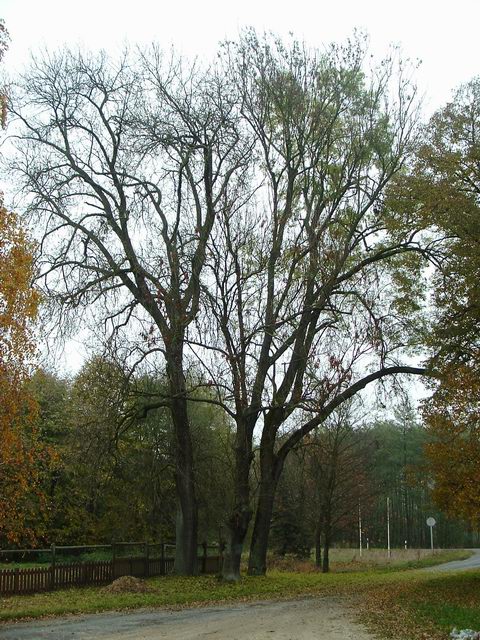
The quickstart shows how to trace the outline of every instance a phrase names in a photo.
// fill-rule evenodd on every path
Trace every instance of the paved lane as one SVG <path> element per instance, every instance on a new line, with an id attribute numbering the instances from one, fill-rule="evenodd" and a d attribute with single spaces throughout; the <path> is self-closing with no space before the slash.
<path id="1" fill-rule="evenodd" d="M 472 569 L 480 569 L 480 549 L 468 549 L 474 553 L 471 557 L 465 560 L 457 561 L 453 561 L 428 568 L 427 571 L 456 571 Z"/>

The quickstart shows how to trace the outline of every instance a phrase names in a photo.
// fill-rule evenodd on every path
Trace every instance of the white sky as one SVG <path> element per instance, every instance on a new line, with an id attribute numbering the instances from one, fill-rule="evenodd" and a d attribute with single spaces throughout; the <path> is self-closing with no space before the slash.
<path id="1" fill-rule="evenodd" d="M 356 26 L 370 33 L 372 49 L 375 53 L 385 51 L 390 43 L 400 44 L 405 56 L 424 61 L 418 75 L 419 89 L 426 97 L 425 109 L 430 112 L 450 98 L 452 89 L 480 73 L 479 44 L 480 0 L 406 0 L 393 2 L 386 0 L 269 0 L 161 0 L 85 0 L 78 2 L 63 0 L 0 0 L 0 14 L 10 32 L 12 40 L 6 63 L 11 70 L 28 60 L 28 53 L 46 45 L 52 48 L 66 44 L 105 49 L 110 52 L 126 43 L 148 43 L 155 40 L 167 47 L 172 44 L 187 55 L 208 56 L 214 52 L 218 42 L 226 37 L 234 38 L 242 27 L 251 25 L 260 30 L 270 30 L 282 35 L 292 32 L 310 44 L 321 46 L 332 41 L 341 41 L 351 35 Z"/>
<path id="2" fill-rule="evenodd" d="M 372 53 L 379 54 L 386 51 L 390 44 L 399 44 L 405 57 L 423 60 L 417 76 L 420 92 L 425 95 L 424 111 L 428 114 L 451 98 L 452 89 L 480 73 L 479 39 L 480 13 L 480 0 L 456 0 L 450 3 L 443 0 L 407 0 L 392 2 L 377 0 L 288 0 L 238 0 L 168 0 L 85 0 L 78 2 L 63 0 L 0 0 L 0 18 L 4 19 L 11 36 L 10 49 L 4 61 L 10 73 L 28 61 L 29 53 L 44 47 L 55 48 L 66 44 L 73 46 L 79 45 L 95 49 L 102 48 L 112 52 L 128 43 L 145 45 L 155 40 L 165 47 L 172 45 L 184 54 L 210 57 L 215 52 L 218 42 L 228 37 L 234 39 L 243 26 L 254 26 L 258 31 L 269 30 L 283 36 L 291 32 L 311 45 L 321 47 L 333 41 L 343 41 L 358 27 L 370 35 Z M 73 369 L 83 360 L 85 352 L 81 341 L 69 343 L 60 368 Z"/>

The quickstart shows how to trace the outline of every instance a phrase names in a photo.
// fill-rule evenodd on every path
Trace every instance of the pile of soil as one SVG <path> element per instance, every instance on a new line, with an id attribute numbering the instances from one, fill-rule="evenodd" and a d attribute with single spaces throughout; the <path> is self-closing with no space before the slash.
<path id="1" fill-rule="evenodd" d="M 130 576 L 122 576 L 103 589 L 104 592 L 109 593 L 144 593 L 151 592 L 153 589 L 142 580 L 138 578 Z"/>

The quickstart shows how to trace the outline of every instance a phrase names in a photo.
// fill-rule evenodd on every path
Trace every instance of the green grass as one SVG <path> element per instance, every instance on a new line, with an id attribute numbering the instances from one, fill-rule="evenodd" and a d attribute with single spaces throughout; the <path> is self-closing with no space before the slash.
<path id="1" fill-rule="evenodd" d="M 443 574 L 412 572 L 412 580 L 374 587 L 368 593 L 363 614 L 364 620 L 371 625 L 374 630 L 381 631 L 383 637 L 413 640 L 426 638 L 433 639 L 447 639 L 453 627 L 480 630 L 480 571 L 471 571 Z"/>
<path id="2" fill-rule="evenodd" d="M 25 596 L 16 596 L 3 599 L 0 603 L 0 619 L 4 620 L 75 613 L 84 613 L 111 610 L 120 610 L 144 607 L 173 607 L 211 603 L 317 595 L 346 594 L 363 587 L 387 583 L 393 578 L 394 574 L 377 572 L 348 573 L 344 574 L 294 573 L 273 572 L 265 577 L 243 577 L 239 583 L 223 583 L 213 576 L 185 577 L 166 577 L 152 578 L 147 581 L 152 589 L 149 593 L 110 594 L 99 588 L 78 588 Z"/>
<path id="3" fill-rule="evenodd" d="M 457 605 L 425 603 L 418 603 L 413 607 L 420 618 L 425 620 L 434 621 L 437 626 L 442 627 L 449 631 L 454 627 L 461 629 L 468 629 L 480 630 L 480 612 L 478 608 L 474 609 Z"/>
<path id="4" fill-rule="evenodd" d="M 461 573 L 445 576 L 437 576 L 422 586 L 407 590 L 402 600 L 415 611 L 416 615 L 424 619 L 435 621 L 437 626 L 450 629 L 455 626 L 459 628 L 472 628 L 480 630 L 480 572 L 473 572 Z"/>

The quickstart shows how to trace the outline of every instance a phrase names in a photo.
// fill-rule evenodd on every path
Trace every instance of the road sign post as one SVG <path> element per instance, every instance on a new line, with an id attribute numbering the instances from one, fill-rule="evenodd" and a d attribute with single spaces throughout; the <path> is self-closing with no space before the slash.
<path id="1" fill-rule="evenodd" d="M 436 524 L 436 520 L 432 517 L 428 517 L 426 521 L 426 523 L 430 528 L 431 549 L 432 553 L 434 553 L 433 529 L 433 528 Z"/>

